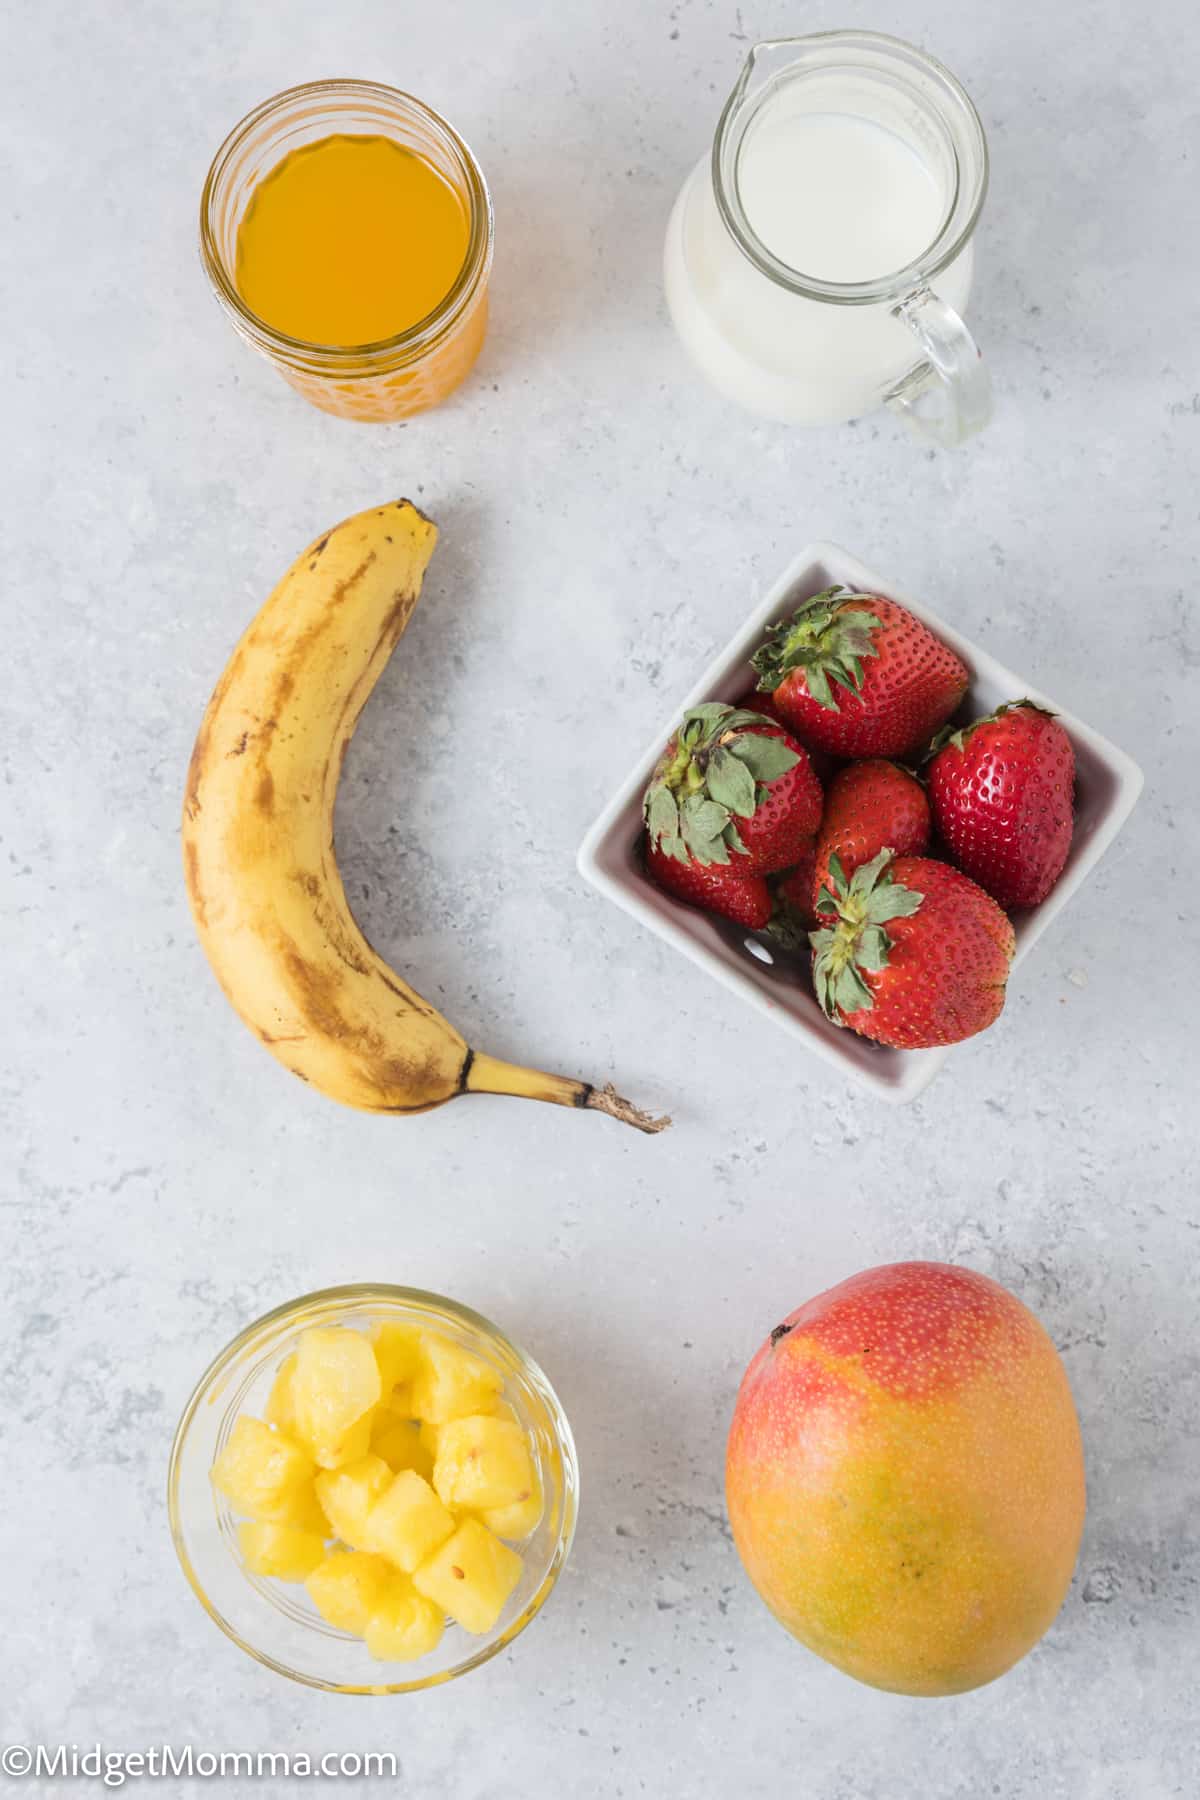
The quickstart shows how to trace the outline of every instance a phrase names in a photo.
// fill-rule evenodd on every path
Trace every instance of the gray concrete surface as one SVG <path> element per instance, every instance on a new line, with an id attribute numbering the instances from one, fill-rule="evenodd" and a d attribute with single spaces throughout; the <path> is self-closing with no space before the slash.
<path id="1" fill-rule="evenodd" d="M 400 1778 L 357 1788 L 437 1800 L 804 1795 L 805 1800 L 1147 1800 L 1196 1794 L 1198 1303 L 1196 1052 L 1198 250 L 1195 20 L 1189 5 L 881 3 L 862 19 L 827 4 L 329 5 L 193 0 L 187 6 L 50 4 L 11 14 L 4 122 L 6 254 L 4 849 L 3 1738 L 12 1743 L 396 1753 Z M 964 1048 L 919 1104 L 895 1114 L 852 1092 L 582 886 L 572 867 L 578 838 L 648 732 L 799 545 L 828 535 L 889 572 L 1135 755 L 1148 788 L 1125 836 L 1022 972 L 998 1028 Z M 295 1688 L 249 1662 L 204 1617 L 177 1570 L 163 1511 L 165 1461 L 176 1417 L 207 1359 L 252 1316 L 317 1284 L 372 1277 L 427 1285 L 469 1300 L 526 1342 L 557 1383 L 580 1439 L 585 1503 L 574 1557 L 547 1612 L 512 1652 L 466 1681 L 414 1700 L 351 1703 Z M 1085 1426 L 1092 1504 L 1075 1586 L 1044 1645 L 998 1685 L 953 1702 L 911 1702 L 860 1688 L 786 1639 L 744 1581 L 722 1520 L 722 1442 L 739 1371 L 787 1308 L 862 1266 L 911 1255 L 959 1260 L 1004 1280 L 1040 1313 L 1064 1353 Z M 665 215 L 755 37 L 866 22 L 924 42 L 966 80 L 989 126 L 995 166 L 972 319 L 993 367 L 999 411 L 986 437 L 956 456 L 921 450 L 888 418 L 809 435 L 741 418 L 695 380 L 666 324 L 657 268 Z M 182 777 L 201 709 L 239 631 L 300 544 L 352 509 L 402 492 L 420 500 L 444 529 L 418 617 L 368 710 L 348 761 L 336 826 L 350 895 L 376 945 L 491 1051 L 605 1078 L 678 1121 L 653 1143 L 568 1112 L 479 1099 L 409 1123 L 344 1114 L 286 1077 L 232 1017 L 194 940 L 179 872 Z M 210 152 L 243 110 L 287 83 L 354 72 L 408 86 L 446 111 L 474 144 L 494 187 L 499 228 L 492 331 L 477 377 L 451 406 L 399 429 L 351 426 L 312 412 L 229 332 L 195 256 L 195 204 Z"/>

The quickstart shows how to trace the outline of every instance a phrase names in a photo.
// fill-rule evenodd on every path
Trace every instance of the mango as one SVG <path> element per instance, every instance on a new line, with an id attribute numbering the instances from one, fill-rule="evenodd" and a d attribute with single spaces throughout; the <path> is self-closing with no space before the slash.
<path id="1" fill-rule="evenodd" d="M 1042 1325 L 1014 1295 L 984 1276 L 952 1265 L 916 1262 L 870 1269 L 810 1300 L 775 1329 L 751 1362 L 740 1387 L 727 1446 L 726 1496 L 734 1540 L 751 1583 L 784 1627 L 824 1659 L 866 1684 L 907 1695 L 945 1695 L 967 1691 L 998 1678 L 1037 1643 L 1057 1615 L 1074 1570 L 1085 1513 L 1085 1476 L 1079 1426 L 1063 1364 Z"/>

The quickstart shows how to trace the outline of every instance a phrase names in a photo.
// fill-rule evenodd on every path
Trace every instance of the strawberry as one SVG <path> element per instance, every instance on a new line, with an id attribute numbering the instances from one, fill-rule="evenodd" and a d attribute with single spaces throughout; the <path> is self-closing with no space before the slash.
<path id="1" fill-rule="evenodd" d="M 783 728 L 753 712 L 714 701 L 689 710 L 661 758 L 643 799 L 650 846 L 682 864 L 724 865 L 735 859 L 738 874 L 763 874 L 789 867 L 817 829 L 824 800 L 805 750 Z"/>
<path id="2" fill-rule="evenodd" d="M 935 824 L 954 861 L 1005 908 L 1037 905 L 1050 893 L 1065 864 L 1073 834 L 1074 753 L 1066 731 L 1052 714 L 1027 699 L 999 707 L 994 713 L 957 731 L 947 729 L 934 740 L 927 772 Z"/>
<path id="3" fill-rule="evenodd" d="M 831 587 L 802 604 L 789 619 L 771 627 L 771 635 L 752 659 L 760 689 L 773 695 L 775 710 L 801 742 L 843 758 L 901 757 L 924 745 L 962 701 L 969 675 L 962 661 L 905 608 L 890 600 Z"/>
<path id="4" fill-rule="evenodd" d="M 820 923 L 815 914 L 814 887 L 818 840 L 814 838 L 792 869 L 775 878 L 771 884 L 776 898 L 777 907 L 786 907 L 795 921 L 807 930 Z"/>
<path id="5" fill-rule="evenodd" d="M 764 929 L 772 916 L 772 899 L 765 878 L 760 875 L 742 873 L 728 863 L 703 864 L 690 859 L 680 861 L 647 841 L 645 852 L 647 869 L 656 883 L 677 898 L 754 930 Z"/>
<path id="6" fill-rule="evenodd" d="M 810 905 L 820 911 L 822 894 L 829 881 L 830 858 L 836 855 L 847 879 L 887 845 L 897 854 L 920 854 L 927 848 L 930 836 L 930 809 L 923 786 L 912 774 L 891 762 L 877 759 L 851 764 L 841 769 L 828 786 L 820 830 L 817 837 Z M 835 912 L 833 899 L 826 895 L 826 911 Z"/>
<path id="7" fill-rule="evenodd" d="M 912 1050 L 959 1042 L 990 1026 L 1001 1012 L 1015 940 L 1011 923 L 996 902 L 968 877 L 948 864 L 921 856 L 895 856 L 886 848 L 847 879 L 835 855 L 830 864 L 837 915 L 832 924 L 812 934 L 814 984 L 821 1006 L 832 1021 L 887 1046 Z"/>
<path id="8" fill-rule="evenodd" d="M 752 688 L 737 704 L 764 716 L 781 726 L 790 734 L 791 728 L 780 713 L 773 694 Z M 813 745 L 806 745 L 811 765 L 824 789 L 840 764 L 826 752 Z"/>
<path id="9" fill-rule="evenodd" d="M 786 722 L 778 711 L 773 694 L 766 692 L 759 692 L 755 687 L 751 687 L 738 703 L 742 707 L 753 711 L 786 729 Z"/>
<path id="10" fill-rule="evenodd" d="M 819 923 L 813 907 L 813 879 L 816 857 L 816 839 L 809 843 L 793 868 L 770 878 L 769 885 L 775 903 L 768 928 L 772 938 L 793 952 L 808 952 L 808 933 Z"/>

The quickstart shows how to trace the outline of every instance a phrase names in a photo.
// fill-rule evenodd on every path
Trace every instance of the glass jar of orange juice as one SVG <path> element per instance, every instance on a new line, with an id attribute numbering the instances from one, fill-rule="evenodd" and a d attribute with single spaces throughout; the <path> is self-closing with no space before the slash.
<path id="1" fill-rule="evenodd" d="M 237 330 L 315 406 L 347 418 L 382 421 L 404 418 L 439 403 L 465 379 L 483 344 L 493 243 L 492 203 L 480 167 L 465 142 L 439 114 L 406 93 L 372 82 L 331 80 L 291 88 L 260 105 L 236 126 L 217 152 L 204 185 L 200 213 L 201 257 L 218 298 Z"/>

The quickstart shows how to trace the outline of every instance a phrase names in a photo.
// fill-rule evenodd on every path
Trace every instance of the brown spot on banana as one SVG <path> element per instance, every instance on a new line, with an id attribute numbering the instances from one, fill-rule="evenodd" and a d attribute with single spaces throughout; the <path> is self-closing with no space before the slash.
<path id="1" fill-rule="evenodd" d="M 291 940 L 283 939 L 280 948 L 281 967 L 288 977 L 287 1010 L 290 1015 L 304 1020 L 311 1032 L 349 1046 L 358 1034 L 338 1002 L 345 983 L 344 975 L 334 966 L 309 959 Z M 294 1041 L 281 1033 L 275 1041 Z"/>
<path id="2" fill-rule="evenodd" d="M 336 583 L 328 604 L 330 608 L 343 605 L 366 573 L 376 561 L 376 553 L 373 549 L 346 580 Z"/>
<path id="3" fill-rule="evenodd" d="M 405 630 L 416 604 L 417 595 L 412 593 L 400 593 L 396 595 L 392 609 L 385 623 L 383 636 L 393 647 Z"/>
<path id="4" fill-rule="evenodd" d="M 377 959 L 377 973 L 384 986 L 400 999 L 402 1003 L 429 1018 L 436 1018 L 441 1016 L 434 1007 L 395 976 L 381 960 Z"/>
<path id="5" fill-rule="evenodd" d="M 295 676 L 285 667 L 279 673 L 271 699 L 269 710 L 273 718 L 277 719 L 284 715 L 295 688 Z"/>

